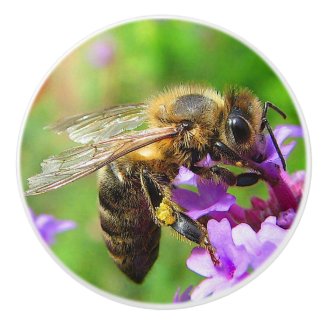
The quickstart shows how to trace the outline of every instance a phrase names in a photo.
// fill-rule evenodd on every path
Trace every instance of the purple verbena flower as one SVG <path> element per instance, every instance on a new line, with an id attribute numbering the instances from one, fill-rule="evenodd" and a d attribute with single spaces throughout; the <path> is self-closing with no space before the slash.
<path id="1" fill-rule="evenodd" d="M 269 197 L 266 201 L 257 197 L 251 197 L 251 208 L 243 208 L 235 203 L 235 197 L 226 193 L 227 189 L 224 185 L 215 183 L 211 180 L 204 180 L 186 168 L 181 166 L 179 173 L 174 182 L 177 187 L 173 192 L 173 200 L 184 208 L 188 216 L 207 225 L 209 241 L 216 250 L 216 258 L 220 261 L 220 265 L 215 265 L 211 259 L 210 253 L 205 249 L 200 247 L 194 248 L 191 255 L 187 261 L 188 268 L 206 278 L 196 287 L 185 292 L 194 300 L 210 296 L 234 285 L 248 276 L 252 272 L 261 266 L 279 246 L 295 218 L 297 209 L 303 192 L 304 179 L 305 173 L 300 171 L 290 175 L 283 170 L 281 162 L 270 136 L 265 136 L 265 146 L 261 154 L 265 159 L 260 163 L 252 162 L 253 169 L 260 173 L 268 187 Z M 302 127 L 285 125 L 275 128 L 274 134 L 283 155 L 286 159 L 295 146 L 297 142 L 283 143 L 289 138 L 302 136 Z M 203 167 L 210 167 L 219 163 L 213 161 L 209 155 L 196 165 Z M 178 291 L 175 296 L 174 301 L 181 299 Z"/>
<path id="2" fill-rule="evenodd" d="M 197 182 L 197 187 L 198 193 L 182 188 L 178 188 L 173 191 L 173 200 L 178 203 L 187 210 L 187 213 L 191 218 L 195 220 L 204 215 L 206 215 L 212 212 L 224 211 L 228 211 L 231 205 L 233 205 L 235 201 L 235 197 L 232 195 L 227 193 L 227 187 L 222 184 L 217 184 L 214 182 L 209 180 L 201 181 Z"/>
<path id="3" fill-rule="evenodd" d="M 269 135 L 266 138 L 264 155 L 265 159 L 258 167 L 268 177 L 273 179 L 268 183 L 269 195 L 269 200 L 265 201 L 254 196 L 251 200 L 251 207 L 247 210 L 234 203 L 236 198 L 226 193 L 226 187 L 224 187 L 224 192 L 221 191 L 222 185 L 213 183 L 212 181 L 203 180 L 185 167 L 181 167 L 178 175 L 174 181 L 174 185 L 180 187 L 173 191 L 175 202 L 187 210 L 187 214 L 194 219 L 204 216 L 220 221 L 224 218 L 228 219 L 232 227 L 244 222 L 250 225 L 255 231 L 259 230 L 262 222 L 269 216 L 273 215 L 279 218 L 278 224 L 284 228 L 288 228 L 293 222 L 298 205 L 302 195 L 302 191 L 304 180 L 304 172 L 300 172 L 290 175 L 283 170 L 280 166 L 280 160 Z M 302 136 L 302 132 L 301 127 L 286 125 L 278 127 L 273 131 L 282 152 L 286 158 L 294 147 L 297 142 L 293 141 L 288 144 L 283 143 L 289 137 L 295 137 Z M 215 163 L 209 155 L 197 165 L 211 167 Z M 193 189 L 197 189 L 198 193 L 194 192 Z M 221 197 L 219 192 L 223 192 Z"/>
<path id="4" fill-rule="evenodd" d="M 75 228 L 76 226 L 75 222 L 70 220 L 60 220 L 51 215 L 43 214 L 36 216 L 32 210 L 30 210 L 31 216 L 36 227 L 41 236 L 46 243 L 51 246 L 55 243 L 57 234 L 70 230 Z"/>
<path id="5" fill-rule="evenodd" d="M 212 245 L 216 248 L 220 265 L 216 267 L 211 260 L 210 254 L 203 248 L 198 247 L 193 249 L 190 257 L 188 258 L 187 263 L 188 268 L 197 273 L 207 278 L 196 287 L 194 289 L 191 295 L 191 299 L 196 300 L 206 297 L 217 291 L 225 289 L 235 283 L 240 279 L 247 276 L 246 272 L 248 268 L 250 260 L 248 254 L 243 247 L 236 247 L 233 241 L 229 222 L 226 218 L 219 222 L 214 220 L 210 220 L 207 226 L 209 238 Z"/>
<path id="6" fill-rule="evenodd" d="M 274 192 L 274 188 L 268 185 L 269 193 L 269 200 L 264 200 L 257 197 L 251 197 L 251 208 L 243 208 L 235 203 L 235 197 L 226 193 L 225 186 L 221 192 L 222 186 L 211 182 L 200 181 L 198 176 L 184 168 L 182 173 L 186 174 L 185 183 L 178 183 L 179 185 L 186 184 L 190 185 L 195 184 L 197 186 L 199 193 L 194 192 L 185 188 L 178 188 L 173 191 L 173 200 L 187 210 L 187 215 L 196 220 L 204 216 L 220 221 L 224 218 L 228 219 L 232 227 L 242 223 L 247 223 L 257 232 L 260 228 L 261 224 L 268 216 L 276 216 L 278 225 L 285 229 L 290 227 L 295 218 L 297 205 L 301 198 L 304 182 L 305 171 L 299 171 L 290 175 L 282 170 L 281 175 L 287 181 L 280 186 L 287 187 L 286 191 L 290 191 L 289 201 L 285 196 L 279 198 Z M 223 194 L 218 196 L 220 192 Z M 219 193 L 216 189 L 219 189 Z"/>
<path id="7" fill-rule="evenodd" d="M 233 228 L 232 233 L 233 239 L 236 246 L 243 245 L 250 256 L 251 259 L 250 266 L 255 271 L 276 249 L 279 246 L 286 235 L 287 231 L 283 229 L 276 224 L 276 217 L 270 216 L 261 224 L 261 228 L 257 233 L 247 224 L 243 223 Z"/>
<path id="8" fill-rule="evenodd" d="M 203 248 L 194 248 L 191 255 L 187 261 L 187 266 L 193 271 L 207 278 L 193 289 L 191 295 L 191 300 L 196 300 L 204 298 L 220 292 L 225 289 L 231 287 L 247 277 L 251 273 L 264 263 L 267 258 L 273 253 L 286 235 L 286 230 L 283 229 L 276 225 L 276 217 L 268 217 L 262 224 L 261 229 L 257 233 L 248 225 L 243 223 L 231 229 L 228 219 L 223 219 L 219 222 L 215 220 L 210 220 L 207 225 L 210 242 L 215 248 L 221 265 L 214 265 L 210 258 L 210 254 Z"/>
<path id="9" fill-rule="evenodd" d="M 271 140 L 271 136 L 267 136 L 266 141 L 266 145 L 264 155 L 265 159 L 258 167 L 264 178 L 267 182 L 272 193 L 277 199 L 279 207 L 283 211 L 287 210 L 291 208 L 297 210 L 300 198 L 294 193 L 290 183 L 290 177 L 281 167 L 280 159 Z M 287 158 L 297 143 L 293 140 L 288 144 L 283 144 L 288 138 L 299 137 L 303 136 L 302 128 L 300 126 L 286 125 L 275 127 L 274 133 L 276 140 L 284 157 Z"/>
<path id="10" fill-rule="evenodd" d="M 292 141 L 287 144 L 283 143 L 289 138 L 295 138 L 304 136 L 303 135 L 301 126 L 291 125 L 280 125 L 275 128 L 273 132 L 279 146 L 284 157 L 287 158 L 294 148 L 296 144 L 296 141 Z M 264 155 L 264 160 L 261 164 L 261 168 L 268 168 L 268 164 L 276 164 L 281 166 L 281 161 L 273 143 L 269 134 L 266 138 L 266 143 Z"/>
<path id="11" fill-rule="evenodd" d="M 91 45 L 88 52 L 88 59 L 91 64 L 95 67 L 98 68 L 102 68 L 108 65 L 112 60 L 114 56 L 115 50 L 112 41 L 104 40 L 98 40 Z"/>
<path id="12" fill-rule="evenodd" d="M 197 187 L 198 183 L 201 179 L 200 177 L 191 171 L 187 168 L 183 166 L 181 166 L 178 174 L 174 180 L 173 183 L 174 185 L 184 187 L 188 186 L 192 186 Z M 206 157 L 195 165 L 208 168 L 217 164 L 217 162 L 212 160 L 210 155 L 208 153 Z"/>
<path id="13" fill-rule="evenodd" d="M 228 219 L 232 227 L 233 227 L 241 223 L 247 223 L 257 232 L 260 228 L 262 223 L 267 217 L 272 216 L 277 217 L 277 225 L 285 229 L 289 229 L 296 215 L 296 205 L 300 200 L 304 183 L 304 172 L 299 171 L 291 175 L 286 174 L 286 184 L 292 193 L 294 199 L 293 203 L 287 202 L 285 207 L 279 201 L 278 197 L 274 194 L 274 190 L 269 185 L 269 199 L 265 200 L 257 197 L 252 197 L 250 201 L 252 205 L 248 208 L 244 208 L 236 204 L 232 205 L 226 213 L 209 213 L 210 217 L 219 221 L 225 217 Z"/>

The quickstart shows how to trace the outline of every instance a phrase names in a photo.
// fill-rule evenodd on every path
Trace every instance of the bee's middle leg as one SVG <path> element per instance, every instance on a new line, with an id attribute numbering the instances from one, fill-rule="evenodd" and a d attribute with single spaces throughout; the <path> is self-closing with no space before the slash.
<path id="1" fill-rule="evenodd" d="M 242 173 L 238 175 L 236 175 L 227 169 L 222 167 L 217 166 L 209 167 L 210 168 L 204 167 L 199 167 L 195 166 L 191 168 L 191 171 L 205 179 L 212 179 L 217 182 L 221 182 L 229 186 L 237 186 L 241 187 L 250 186 L 255 184 L 261 179 L 261 175 L 253 172 Z"/>

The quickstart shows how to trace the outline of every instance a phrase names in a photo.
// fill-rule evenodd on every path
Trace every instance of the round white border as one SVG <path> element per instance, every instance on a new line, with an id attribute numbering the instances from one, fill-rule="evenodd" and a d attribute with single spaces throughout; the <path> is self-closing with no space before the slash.
<path id="1" fill-rule="evenodd" d="M 310 140 L 304 116 L 295 96 L 292 90 L 282 75 L 268 58 L 251 44 L 236 34 L 220 26 L 197 19 L 189 17 L 170 15 L 150 15 L 137 17 L 133 19 L 127 19 L 114 24 L 111 24 L 89 35 L 80 41 L 58 59 L 45 75 L 36 89 L 29 103 L 28 108 L 24 115 L 19 134 L 17 146 L 17 155 L 16 168 L 18 185 L 21 198 L 30 223 L 33 229 L 43 246 L 56 262 L 73 278 L 80 283 L 97 293 L 114 301 L 131 306 L 136 307 L 152 309 L 180 309 L 197 306 L 211 302 L 226 296 L 235 291 L 241 288 L 260 275 L 265 269 L 269 267 L 279 255 L 292 237 L 300 221 L 306 205 L 307 198 L 309 193 L 311 180 L 311 151 Z M 232 37 L 260 56 L 264 61 L 274 72 L 278 78 L 284 85 L 294 104 L 303 130 L 306 154 L 306 173 L 303 194 L 295 220 L 282 243 L 267 261 L 247 278 L 234 286 L 223 291 L 219 294 L 196 301 L 192 301 L 181 303 L 172 303 L 166 304 L 141 302 L 119 297 L 98 288 L 81 278 L 64 264 L 53 252 L 41 237 L 30 216 L 29 208 L 25 199 L 23 190 L 20 163 L 21 146 L 27 118 L 36 97 L 44 83 L 53 72 L 58 65 L 71 53 L 81 45 L 88 41 L 99 34 L 122 25 L 134 22 L 148 20 L 154 20 L 156 19 L 163 19 L 184 21 L 208 27 L 224 33 Z"/>

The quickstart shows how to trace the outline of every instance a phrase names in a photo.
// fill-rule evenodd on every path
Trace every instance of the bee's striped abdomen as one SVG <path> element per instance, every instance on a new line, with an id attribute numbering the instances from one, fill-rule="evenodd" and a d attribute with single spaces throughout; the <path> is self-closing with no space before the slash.
<path id="1" fill-rule="evenodd" d="M 138 177 L 130 175 L 126 178 L 123 173 L 123 166 L 118 166 L 114 163 L 107 166 L 101 176 L 99 191 L 100 213 L 101 226 L 103 231 L 105 243 L 114 261 L 121 270 L 135 282 L 141 283 L 155 261 L 158 255 L 160 234 L 160 228 L 154 221 L 150 211 Z"/>

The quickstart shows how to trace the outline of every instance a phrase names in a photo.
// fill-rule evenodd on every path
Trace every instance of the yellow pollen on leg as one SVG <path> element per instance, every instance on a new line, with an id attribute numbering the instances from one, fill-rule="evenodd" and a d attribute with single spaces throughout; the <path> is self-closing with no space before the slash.
<path id="1" fill-rule="evenodd" d="M 156 215 L 159 221 L 166 225 L 170 225 L 174 223 L 175 223 L 176 220 L 174 216 L 173 215 L 173 210 L 168 202 L 169 201 L 165 198 L 164 198 L 161 203 L 159 207 L 157 208 Z"/>
<path id="2" fill-rule="evenodd" d="M 238 167 L 243 167 L 243 163 L 240 161 L 239 161 L 234 164 Z"/>

